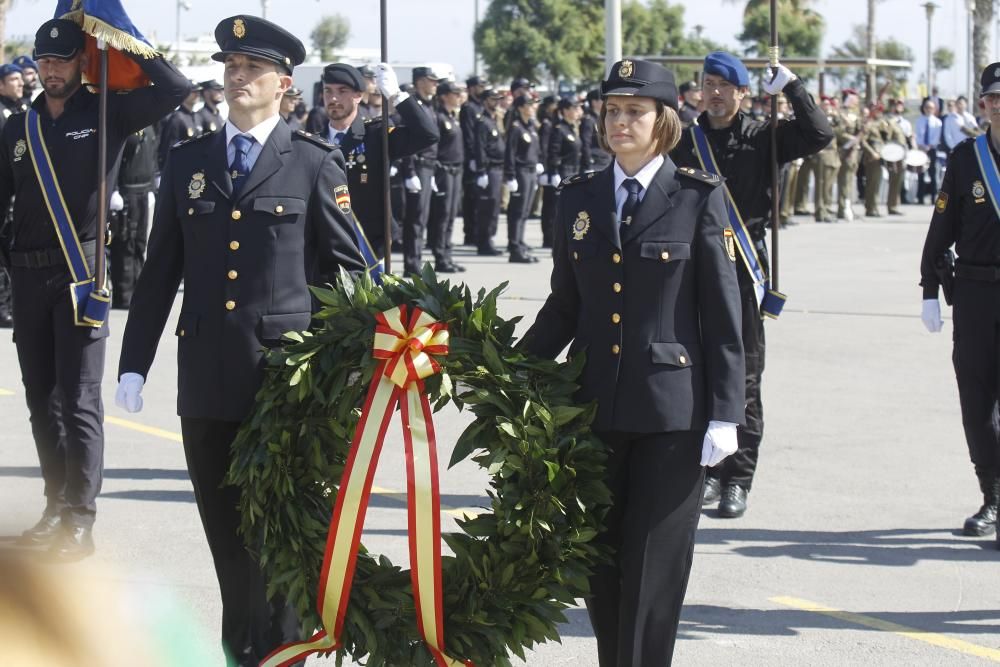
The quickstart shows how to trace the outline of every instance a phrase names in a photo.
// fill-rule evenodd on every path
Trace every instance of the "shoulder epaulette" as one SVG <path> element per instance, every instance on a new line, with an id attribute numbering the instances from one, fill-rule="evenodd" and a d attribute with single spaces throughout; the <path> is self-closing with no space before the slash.
<path id="1" fill-rule="evenodd" d="M 173 150 L 186 145 L 194 143 L 214 135 L 214 133 L 203 133 L 203 134 L 189 138 L 179 141 L 171 146 L 171 150 Z"/>
<path id="2" fill-rule="evenodd" d="M 689 167 L 680 167 L 676 170 L 678 174 L 704 183 L 709 185 L 716 186 L 722 183 L 721 179 L 716 175 L 706 171 Z"/>
<path id="3" fill-rule="evenodd" d="M 560 181 L 558 188 L 559 189 L 585 182 L 587 182 L 594 177 L 597 172 L 587 172 L 574 175 Z"/>
<path id="4" fill-rule="evenodd" d="M 321 136 L 302 130 L 296 130 L 293 134 L 293 136 L 306 140 L 314 144 L 322 147 L 328 150 L 333 150 L 335 147 L 331 144 L 325 141 Z"/>

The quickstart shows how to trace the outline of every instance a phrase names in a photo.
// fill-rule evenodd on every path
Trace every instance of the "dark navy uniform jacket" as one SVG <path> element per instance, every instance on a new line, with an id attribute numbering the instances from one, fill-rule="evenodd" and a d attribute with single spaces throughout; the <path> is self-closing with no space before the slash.
<path id="1" fill-rule="evenodd" d="M 537 165 L 540 161 L 540 142 L 536 123 L 532 120 L 525 124 L 519 117 L 513 120 L 508 131 L 504 163 L 504 180 L 511 180 L 515 178 L 516 172 L 525 169 L 535 170 Z"/>
<path id="2" fill-rule="evenodd" d="M 561 119 L 554 123 L 548 139 L 548 144 L 546 154 L 546 172 L 550 175 L 559 175 L 562 180 L 581 172 L 582 144 L 576 131 L 570 123 Z"/>
<path id="3" fill-rule="evenodd" d="M 164 168 L 170 149 L 180 141 L 185 141 L 203 134 L 202 118 L 199 113 L 181 106 L 163 120 L 160 131 L 159 158 L 159 166 L 161 170 Z"/>
<path id="4" fill-rule="evenodd" d="M 284 332 L 308 329 L 313 311 L 309 286 L 333 282 L 340 268 L 357 272 L 365 269 L 349 220 L 351 215 L 341 152 L 314 137 L 292 132 L 284 122 L 278 122 L 263 148 L 237 198 L 233 196 L 227 161 L 225 131 L 181 143 L 171 151 L 161 182 L 147 258 L 134 293 L 122 345 L 119 373 L 134 372 L 147 377 L 181 278 L 186 286 L 176 332 L 178 339 L 178 412 L 182 417 L 240 421 L 250 413 L 260 381 L 263 348 L 277 345 Z"/>
<path id="5" fill-rule="evenodd" d="M 568 355 L 587 353 L 578 399 L 598 402 L 594 430 L 647 433 L 704 429 L 710 419 L 743 424 L 745 409 L 745 369 L 741 327 L 741 305 L 723 189 L 714 176 L 693 170 L 679 171 L 668 158 L 653 178 L 630 225 L 618 228 L 614 191 L 613 166 L 563 181 L 559 196 L 555 230 L 551 293 L 522 344 L 527 350 L 552 359 L 572 340 Z"/>

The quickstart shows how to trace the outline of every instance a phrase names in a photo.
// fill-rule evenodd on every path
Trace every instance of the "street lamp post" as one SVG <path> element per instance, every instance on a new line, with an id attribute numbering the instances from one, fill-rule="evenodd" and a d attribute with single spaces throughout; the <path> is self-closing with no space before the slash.
<path id="1" fill-rule="evenodd" d="M 931 39 L 932 31 L 932 20 L 934 11 L 938 6 L 929 1 L 923 5 L 926 11 L 927 24 L 926 47 L 926 55 L 927 59 L 926 68 L 927 96 L 933 96 L 934 82 L 933 75 L 934 77 L 932 54 L 932 43 Z"/>
<path id="2" fill-rule="evenodd" d="M 621 20 L 622 0 L 605 0 L 605 75 L 609 72 L 613 64 L 622 58 L 622 35 Z"/>
<path id="3" fill-rule="evenodd" d="M 262 18 L 266 19 L 267 17 L 269 7 L 270 3 L 270 0 L 261 0 L 262 14 Z"/>
<path id="4" fill-rule="evenodd" d="M 968 0 L 967 7 L 968 11 L 967 20 L 967 97 L 970 101 L 970 108 L 974 108 L 971 100 L 975 99 L 974 91 L 975 89 L 975 74 L 973 66 L 974 55 L 973 36 L 973 22 L 976 3 L 975 0 Z"/>
<path id="5" fill-rule="evenodd" d="M 182 10 L 190 10 L 191 6 L 188 0 L 177 0 L 176 6 L 175 47 L 174 45 L 175 54 L 178 60 L 177 64 L 180 65 L 181 26 L 181 14 Z"/>

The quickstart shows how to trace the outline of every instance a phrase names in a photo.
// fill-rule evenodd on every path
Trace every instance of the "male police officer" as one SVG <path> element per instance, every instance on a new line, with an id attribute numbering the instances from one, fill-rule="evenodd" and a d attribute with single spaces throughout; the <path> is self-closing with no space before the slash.
<path id="1" fill-rule="evenodd" d="M 464 245 L 476 245 L 476 228 L 475 221 L 477 201 L 475 150 L 476 127 L 484 111 L 484 106 L 481 98 L 483 91 L 490 85 L 483 77 L 473 76 L 466 80 L 468 99 L 461 107 L 459 115 L 460 126 L 462 131 L 464 155 L 462 201 L 461 207 L 463 220 Z"/>
<path id="2" fill-rule="evenodd" d="M 211 79 L 198 84 L 201 90 L 202 98 L 204 103 L 197 113 L 197 121 L 200 126 L 200 133 L 211 133 L 217 131 L 223 127 L 225 119 L 218 106 L 223 102 L 224 96 L 223 92 L 224 88 L 218 81 Z"/>
<path id="3" fill-rule="evenodd" d="M 82 73 L 88 64 L 83 33 L 75 22 L 56 18 L 43 24 L 36 34 L 34 51 L 44 88 L 28 115 L 18 115 L 5 126 L 0 144 L 0 210 L 5 211 L 14 196 L 12 265 L 13 269 L 15 338 L 32 428 L 45 484 L 47 505 L 41 521 L 22 537 L 27 544 L 51 544 L 55 555 L 63 560 L 84 557 L 93 551 L 92 531 L 103 468 L 103 411 L 101 392 L 108 325 L 82 326 L 69 287 L 82 263 L 92 273 L 96 251 L 97 219 L 98 110 L 100 98 L 81 85 Z M 108 127 L 104 134 L 108 155 L 117 156 L 129 135 L 152 124 L 175 107 L 187 92 L 188 82 L 163 58 L 131 57 L 155 85 L 108 97 Z M 28 150 L 27 135 L 33 117 L 45 151 Z M 35 165 L 53 173 L 43 192 Z M 62 195 L 55 202 L 44 194 L 57 183 Z M 111 184 L 115 183 L 117 164 L 110 162 L 106 176 Z M 71 219 L 72 230 L 51 219 L 50 205 L 60 220 Z"/>
<path id="4" fill-rule="evenodd" d="M 460 203 L 462 169 L 464 162 L 464 142 L 459 119 L 460 101 L 463 89 L 455 83 L 446 81 L 438 84 L 436 91 L 438 100 L 437 120 L 439 136 L 437 164 L 434 177 L 436 189 L 432 198 L 428 226 L 428 244 L 435 257 L 435 271 L 439 273 L 465 272 L 465 268 L 452 259 L 452 235 L 453 225 Z"/>
<path id="5" fill-rule="evenodd" d="M 111 227 L 110 251 L 111 255 L 112 307 L 125 309 L 129 307 L 136 282 L 144 263 L 149 219 L 149 195 L 155 191 L 154 181 L 157 175 L 157 141 L 152 127 L 147 127 L 129 136 L 126 140 L 123 150 L 117 190 L 118 207 L 112 206 Z"/>
<path id="6" fill-rule="evenodd" d="M 200 85 L 192 81 L 188 81 L 188 94 L 176 110 L 163 120 L 159 132 L 158 165 L 161 171 L 164 167 L 169 151 L 177 142 L 202 135 L 202 125 L 200 117 L 194 108 L 200 97 Z"/>
<path id="7" fill-rule="evenodd" d="M 332 144 L 340 147 L 346 159 L 347 174 L 354 211 L 376 256 L 383 257 L 387 245 L 384 236 L 384 209 L 382 157 L 383 129 L 381 116 L 366 121 L 358 114 L 358 107 L 367 84 L 359 71 L 350 64 L 335 63 L 325 67 L 323 77 L 323 97 L 328 119 L 321 136 Z M 420 109 L 415 99 L 400 90 L 396 76 L 391 67 L 381 63 L 376 69 L 377 84 L 384 98 L 394 103 L 401 120 L 389 133 L 389 158 L 394 160 L 410 155 L 436 143 L 438 136 L 435 119 Z"/>
<path id="8" fill-rule="evenodd" d="M 420 274 L 424 235 L 430 211 L 431 197 L 434 187 L 434 173 L 437 162 L 438 146 L 436 141 L 401 161 L 405 188 L 407 192 L 403 225 L 403 246 L 404 274 L 409 275 Z M 434 107 L 434 100 L 437 84 L 440 78 L 431 67 L 413 67 L 412 77 L 414 88 L 413 98 L 420 113 L 437 129 L 437 119 Z"/>
<path id="9" fill-rule="evenodd" d="M 1000 174 L 997 166 L 1000 161 L 1000 61 L 988 66 L 981 75 L 981 95 L 990 124 L 987 134 L 960 142 L 951 153 L 923 249 L 920 268 L 923 291 L 923 321 L 929 332 L 939 332 L 943 326 L 938 298 L 939 286 L 943 286 L 946 300 L 953 305 L 954 345 L 953 359 L 958 386 L 962 417 L 969 453 L 984 498 L 982 507 L 964 522 L 964 534 L 973 536 L 986 535 L 995 531 L 1000 490 L 1000 443 L 995 414 L 1000 392 L 1000 328 L 1000 209 Z M 945 254 L 954 243 L 958 257 L 954 267 L 953 294 L 948 294 L 952 281 Z"/>
<path id="10" fill-rule="evenodd" d="M 230 448 L 242 421 L 251 414 L 262 376 L 262 347 L 275 347 L 284 332 L 308 329 L 313 311 L 308 285 L 335 281 L 340 268 L 359 273 L 366 267 L 354 239 L 348 188 L 340 152 L 318 138 L 291 131 L 277 113 L 282 95 L 292 84 L 291 69 L 305 58 L 305 49 L 296 37 L 264 19 L 243 15 L 222 20 L 214 34 L 221 50 L 212 57 L 225 63 L 225 94 L 230 114 L 224 129 L 181 144 L 171 151 L 162 179 L 147 261 L 134 295 L 122 345 L 116 403 L 133 413 L 142 408 L 141 392 L 182 277 L 186 286 L 178 324 L 178 403 L 185 454 L 201 518 L 212 554 L 223 600 L 222 640 L 238 665 L 256 665 L 275 647 L 299 637 L 296 612 L 279 598 L 268 600 L 263 575 L 239 535 L 238 488 L 222 484 L 230 465 Z"/>
<path id="11" fill-rule="evenodd" d="M 530 96 L 519 96 L 514 99 L 512 110 L 509 114 L 512 118 L 507 135 L 504 163 L 504 180 L 510 196 L 507 211 L 509 261 L 513 263 L 534 263 L 540 261 L 531 252 L 524 240 L 526 221 L 532 205 L 537 187 L 537 177 L 544 170 L 540 160 L 539 139 L 535 117 L 538 99 Z"/>
<path id="12" fill-rule="evenodd" d="M 476 124 L 473 160 L 476 167 L 475 185 L 477 196 L 475 219 L 477 254 L 483 256 L 497 256 L 503 253 L 493 245 L 493 238 L 497 230 L 499 216 L 505 144 L 497 118 L 497 109 L 500 99 L 504 97 L 503 92 L 488 86 L 482 93 L 483 111 Z"/>
<path id="13" fill-rule="evenodd" d="M 684 132 L 680 143 L 671 156 L 679 166 L 702 168 L 713 156 L 763 267 L 767 266 L 765 235 L 771 208 L 771 132 L 767 122 L 752 119 L 740 111 L 741 102 L 748 93 L 749 73 L 741 61 L 729 53 L 713 52 L 704 61 L 703 91 L 706 110 L 699 116 L 694 127 Z M 757 277 L 751 275 L 747 262 L 739 261 L 737 270 L 743 303 L 743 340 L 746 357 L 746 426 L 739 429 L 739 450 L 720 466 L 707 471 L 704 502 L 712 502 L 721 497 L 719 512 L 722 517 L 742 517 L 756 467 L 763 429 L 761 387 L 765 348 L 763 321 L 756 290 Z M 833 132 L 824 113 L 819 109 L 801 81 L 784 66 L 779 66 L 776 73 L 763 87 L 771 96 L 783 92 L 791 102 L 796 119 L 779 123 L 777 130 L 777 161 L 783 163 L 817 152 L 832 140 Z M 712 156 L 699 156 L 694 140 L 696 131 L 704 132 Z"/>

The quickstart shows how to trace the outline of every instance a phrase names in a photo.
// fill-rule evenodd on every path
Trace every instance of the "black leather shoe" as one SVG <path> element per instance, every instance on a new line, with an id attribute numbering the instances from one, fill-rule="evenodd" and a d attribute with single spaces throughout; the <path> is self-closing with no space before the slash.
<path id="1" fill-rule="evenodd" d="M 747 508 L 747 501 L 748 491 L 742 487 L 736 484 L 729 484 L 722 490 L 722 497 L 719 506 L 719 516 L 725 518 L 739 518 L 744 514 Z"/>
<path id="2" fill-rule="evenodd" d="M 13 328 L 13 320 L 12 316 L 8 313 L 0 313 L 0 328 Z"/>
<path id="3" fill-rule="evenodd" d="M 984 504 L 976 513 L 965 520 L 963 528 L 963 534 L 967 536 L 986 536 L 994 533 L 996 529 L 997 510 L 997 506 Z"/>
<path id="4" fill-rule="evenodd" d="M 61 533 L 62 527 L 61 521 L 58 514 L 50 514 L 46 513 L 42 517 L 33 527 L 23 532 L 21 536 L 17 541 L 20 546 L 46 546 L 52 543 L 55 538 Z"/>
<path id="5" fill-rule="evenodd" d="M 721 480 L 706 475 L 703 489 L 702 502 L 703 506 L 712 504 L 720 500 L 721 496 Z"/>
<path id="6" fill-rule="evenodd" d="M 522 263 L 527 264 L 536 262 L 537 260 L 528 255 L 520 254 L 511 254 L 509 258 L 509 263 Z"/>
<path id="7" fill-rule="evenodd" d="M 57 541 L 53 543 L 49 553 L 53 559 L 62 562 L 71 562 L 81 560 L 93 554 L 95 549 L 92 533 L 92 528 L 83 526 L 66 526 Z"/>
<path id="8" fill-rule="evenodd" d="M 458 273 L 463 272 L 466 270 L 464 266 L 451 262 L 444 262 L 435 264 L 435 273 Z"/>
<path id="9" fill-rule="evenodd" d="M 481 248 L 477 251 L 477 255 L 482 256 L 499 256 L 505 253 L 499 249 L 494 247 L 489 247 L 487 248 Z"/>

